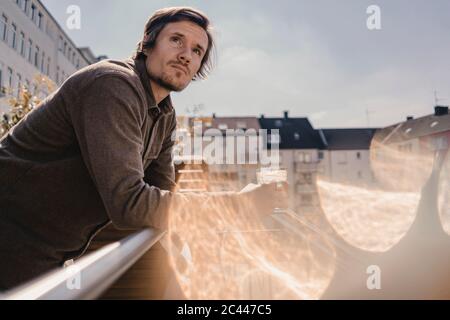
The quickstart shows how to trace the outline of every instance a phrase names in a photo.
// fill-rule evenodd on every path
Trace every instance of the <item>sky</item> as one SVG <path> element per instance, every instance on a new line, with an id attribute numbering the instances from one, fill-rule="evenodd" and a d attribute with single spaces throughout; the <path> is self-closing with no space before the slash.
<path id="1" fill-rule="evenodd" d="M 96 55 L 104 54 L 113 59 L 124 59 L 131 56 L 142 34 L 145 23 L 156 9 L 171 6 L 191 6 L 205 12 L 212 20 L 217 46 L 217 65 L 207 80 L 194 83 L 184 91 L 172 95 L 177 114 L 184 114 L 195 105 L 204 105 L 202 115 L 233 116 L 282 116 L 285 109 L 293 117 L 308 117 L 316 128 L 382 127 L 403 121 L 408 116 L 418 117 L 433 113 L 436 90 L 439 104 L 449 105 L 450 101 L 450 0 L 348 0 L 344 1 L 322 0 L 239 0 L 168 1 L 152 0 L 41 0 L 78 46 L 90 46 Z M 68 30 L 66 23 L 69 16 L 66 12 L 69 5 L 78 5 L 81 10 L 81 30 Z M 366 12 L 369 5 L 377 5 L 380 9 L 381 30 L 368 30 L 367 22 L 371 15 Z"/>

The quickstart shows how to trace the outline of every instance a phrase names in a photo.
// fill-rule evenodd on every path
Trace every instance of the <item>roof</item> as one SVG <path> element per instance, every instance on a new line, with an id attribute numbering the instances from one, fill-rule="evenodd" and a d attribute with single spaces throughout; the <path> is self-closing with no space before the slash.
<path id="1" fill-rule="evenodd" d="M 242 129 L 246 130 L 251 129 L 260 130 L 260 125 L 258 119 L 255 117 L 214 117 L 212 120 L 212 128 L 221 129 L 226 126 L 228 130 L 229 129 L 237 130 L 238 129 Z"/>
<path id="2" fill-rule="evenodd" d="M 409 140 L 425 137 L 450 131 L 450 115 L 435 116 L 434 114 L 423 117 L 396 124 L 385 128 L 377 132 L 376 139 L 385 143 L 396 143 Z"/>
<path id="3" fill-rule="evenodd" d="M 202 130 L 203 134 L 210 135 L 216 135 L 217 130 L 221 130 L 223 134 L 226 134 L 226 130 L 241 130 L 245 132 L 250 129 L 254 129 L 257 133 L 261 128 L 258 119 L 255 117 L 214 117 L 210 118 L 193 118 L 189 119 L 190 125 L 193 126 L 197 120 L 202 123 Z M 205 132 L 210 129 L 216 129 L 215 132 Z"/>
<path id="4" fill-rule="evenodd" d="M 79 51 L 87 61 L 91 64 L 93 64 L 99 60 L 97 58 L 89 47 L 79 47 L 78 49 Z"/>
<path id="5" fill-rule="evenodd" d="M 320 129 L 321 135 L 328 150 L 363 150 L 370 149 L 371 142 L 377 130 L 373 128 L 358 128 L 356 129 Z"/>
<path id="6" fill-rule="evenodd" d="M 281 142 L 279 146 L 280 149 L 324 149 L 325 147 L 318 131 L 314 129 L 307 118 L 260 118 L 259 121 L 261 128 L 267 130 L 280 129 L 280 134 Z"/>

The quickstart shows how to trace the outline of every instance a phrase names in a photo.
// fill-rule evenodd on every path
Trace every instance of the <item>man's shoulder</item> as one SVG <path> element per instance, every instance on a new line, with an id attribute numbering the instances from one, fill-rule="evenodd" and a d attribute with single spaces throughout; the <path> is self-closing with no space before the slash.
<path id="1" fill-rule="evenodd" d="M 117 92 L 123 92 L 124 96 L 134 93 L 133 96 L 139 97 L 139 100 L 145 101 L 145 91 L 136 68 L 134 60 L 117 60 L 107 59 L 88 66 L 78 71 L 69 77 L 65 83 L 61 86 L 60 90 L 63 95 L 72 95 L 77 96 L 84 94 L 90 90 L 107 90 Z"/>
<path id="2" fill-rule="evenodd" d="M 114 99 L 124 101 L 138 112 L 140 113 L 144 110 L 143 105 L 146 105 L 145 90 L 135 69 L 133 60 L 109 60 L 101 61 L 86 67 L 78 71 L 68 78 L 63 85 L 59 88 L 58 92 L 64 99 L 67 103 L 67 108 L 71 110 L 81 110 L 82 99 L 97 99 L 99 102 L 95 105 L 102 108 L 102 97 L 108 96 L 108 103 L 111 103 Z"/>
<path id="3" fill-rule="evenodd" d="M 124 60 L 119 60 L 107 59 L 88 66 L 80 70 L 74 74 L 74 77 L 90 79 L 95 80 L 101 77 L 108 76 L 115 76 L 124 78 L 131 81 L 139 82 L 139 76 L 136 70 L 134 62 L 132 59 Z"/>

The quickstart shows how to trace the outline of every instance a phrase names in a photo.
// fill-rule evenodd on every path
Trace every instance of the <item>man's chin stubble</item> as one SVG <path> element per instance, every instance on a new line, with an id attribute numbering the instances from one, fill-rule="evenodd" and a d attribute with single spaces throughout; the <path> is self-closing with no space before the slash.
<path id="1" fill-rule="evenodd" d="M 172 83 L 170 79 L 167 79 L 170 77 L 164 77 L 164 75 L 161 77 L 154 77 L 151 75 L 150 74 L 150 78 L 156 83 L 160 86 L 167 90 L 171 92 L 179 92 L 183 91 L 186 87 L 187 86 L 177 86 Z"/>

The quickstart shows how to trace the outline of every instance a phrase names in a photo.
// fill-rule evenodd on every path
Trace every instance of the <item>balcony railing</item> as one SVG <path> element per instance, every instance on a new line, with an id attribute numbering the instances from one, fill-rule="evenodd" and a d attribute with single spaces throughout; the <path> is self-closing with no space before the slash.
<path id="1" fill-rule="evenodd" d="M 311 172 L 315 172 L 319 171 L 319 172 L 323 170 L 323 166 L 321 162 L 312 162 L 308 163 L 300 162 L 295 162 L 294 167 L 294 171 L 297 173 Z"/>
<path id="2" fill-rule="evenodd" d="M 108 245 L 101 249 L 81 259 L 69 267 L 52 272 L 40 278 L 0 296 L 0 300 L 89 300 L 98 298 L 121 276 L 130 268 L 148 251 L 165 236 L 165 232 L 149 229 L 147 229 L 130 236 L 121 241 Z"/>

